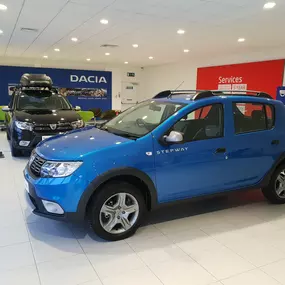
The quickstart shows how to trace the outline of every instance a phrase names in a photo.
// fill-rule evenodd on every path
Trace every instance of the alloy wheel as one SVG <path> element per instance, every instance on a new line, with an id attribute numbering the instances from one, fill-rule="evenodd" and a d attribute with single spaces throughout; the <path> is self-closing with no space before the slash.
<path id="1" fill-rule="evenodd" d="M 279 197 L 284 199 L 285 197 L 285 169 L 281 171 L 277 177 L 276 181 L 275 182 L 275 189 L 276 193 L 278 196 Z"/>
<path id="2" fill-rule="evenodd" d="M 138 218 L 139 214 L 139 206 L 138 202 L 134 196 L 128 193 L 117 193 L 106 200 L 101 208 L 100 212 L 100 216 L 99 220 L 101 225 L 106 232 L 113 234 L 120 234 L 125 232 L 132 228 L 132 227 L 136 222 Z"/>

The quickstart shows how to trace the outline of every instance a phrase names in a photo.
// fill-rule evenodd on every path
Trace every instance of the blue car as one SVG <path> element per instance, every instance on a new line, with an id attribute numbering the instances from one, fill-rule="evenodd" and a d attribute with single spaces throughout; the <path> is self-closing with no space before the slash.
<path id="1" fill-rule="evenodd" d="M 24 172 L 27 192 L 33 204 L 35 214 L 50 218 L 80 222 L 87 218 L 92 228 L 97 235 L 106 240 L 119 240 L 133 235 L 141 223 L 145 213 L 167 203 L 193 198 L 222 194 L 230 191 L 261 188 L 266 198 L 273 203 L 285 203 L 285 107 L 281 102 L 274 100 L 266 93 L 248 91 L 243 94 L 230 94 L 218 91 L 164 91 L 153 98 L 136 105 L 117 116 L 100 128 L 88 127 L 50 138 L 40 143 L 33 152 Z"/>

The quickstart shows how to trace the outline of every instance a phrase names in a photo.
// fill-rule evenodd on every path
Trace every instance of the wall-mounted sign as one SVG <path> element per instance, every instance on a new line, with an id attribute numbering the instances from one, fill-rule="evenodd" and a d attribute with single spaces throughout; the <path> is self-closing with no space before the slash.
<path id="1" fill-rule="evenodd" d="M 277 94 L 276 99 L 284 103 L 282 104 L 285 104 L 285 86 L 281 86 L 277 88 Z"/>
<path id="2" fill-rule="evenodd" d="M 206 89 L 233 90 L 231 91 L 242 93 L 246 90 L 255 90 L 267 92 L 275 99 L 277 86 L 282 86 L 284 69 L 284 59 L 276 60 L 256 62 L 228 65 L 220 66 L 202 67 L 197 69 L 197 89 L 205 90 Z"/>
<path id="3" fill-rule="evenodd" d="M 7 105 L 10 100 L 10 96 L 13 92 L 14 86 L 19 84 L 21 76 L 25 73 L 46 74 L 52 78 L 55 87 L 57 87 L 60 94 L 67 97 L 67 98 L 73 106 L 80 106 L 84 110 L 88 110 L 94 108 L 100 108 L 103 110 L 110 110 L 112 106 L 112 73 L 105 71 L 75 70 L 67 69 L 45 68 L 24 67 L 4 66 L 0 66 L 0 105 Z"/>
<path id="4" fill-rule="evenodd" d="M 133 72 L 127 72 L 127 76 L 130 77 L 135 77 L 135 73 Z"/>

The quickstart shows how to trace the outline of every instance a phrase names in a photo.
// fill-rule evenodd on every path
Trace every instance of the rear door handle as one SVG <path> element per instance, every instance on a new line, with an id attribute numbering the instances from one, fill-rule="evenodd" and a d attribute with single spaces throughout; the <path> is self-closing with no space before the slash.
<path id="1" fill-rule="evenodd" d="M 226 152 L 226 148 L 218 148 L 217 150 L 216 148 L 215 154 L 224 153 Z"/>
<path id="2" fill-rule="evenodd" d="M 277 145 L 281 142 L 278 140 L 274 140 L 270 143 L 273 145 Z"/>

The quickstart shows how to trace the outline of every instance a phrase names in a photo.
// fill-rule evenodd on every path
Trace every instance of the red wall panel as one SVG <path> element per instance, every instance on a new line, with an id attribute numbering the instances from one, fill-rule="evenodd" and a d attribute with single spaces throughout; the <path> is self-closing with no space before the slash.
<path id="1" fill-rule="evenodd" d="M 276 93 L 277 87 L 283 85 L 283 78 L 285 59 L 276 60 L 257 62 L 237 64 L 208 67 L 202 67 L 197 69 L 197 89 L 232 89 L 237 90 L 245 88 L 248 90 L 255 90 L 267 92 L 274 98 L 276 98 Z"/>

